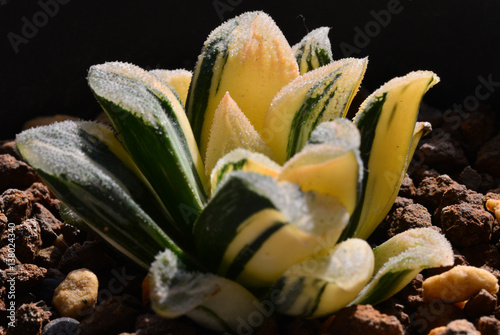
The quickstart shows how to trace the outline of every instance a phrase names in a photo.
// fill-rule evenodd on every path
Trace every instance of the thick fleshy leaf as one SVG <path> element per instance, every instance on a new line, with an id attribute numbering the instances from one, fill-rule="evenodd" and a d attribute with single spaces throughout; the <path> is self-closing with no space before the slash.
<path id="1" fill-rule="evenodd" d="M 348 214 L 337 198 L 313 192 L 302 192 L 296 184 L 285 182 L 279 183 L 272 177 L 249 172 L 234 171 L 225 178 L 195 224 L 195 241 L 201 260 L 210 269 L 229 279 L 233 279 L 249 287 L 267 287 L 276 281 L 288 267 L 302 261 L 318 250 L 326 250 L 335 244 L 348 219 Z"/>
<path id="2" fill-rule="evenodd" d="M 233 171 L 237 171 L 240 170 L 246 172 L 252 172 L 273 177 L 277 177 L 281 168 L 279 165 L 264 155 L 259 153 L 253 152 L 243 149 L 235 149 L 226 155 L 218 161 L 215 167 L 212 171 L 211 178 L 210 177 L 212 194 L 215 193 L 217 185 L 222 181 L 224 177 Z"/>
<path id="3" fill-rule="evenodd" d="M 312 71 L 296 79 L 279 91 L 272 101 L 269 110 L 266 115 L 263 128 L 261 132 L 262 137 L 273 152 L 278 163 L 282 164 L 296 153 L 300 151 L 307 142 L 314 128 L 321 123 L 345 116 L 352 100 L 358 89 L 365 71 L 368 59 L 359 59 L 349 58 L 337 61 Z"/>
<path id="4" fill-rule="evenodd" d="M 294 156 L 286 163 L 278 176 L 278 180 L 286 180 L 298 184 L 303 191 L 313 191 L 337 197 L 346 208 L 349 214 L 353 212 L 358 200 L 358 187 L 363 175 L 362 161 L 359 154 L 360 136 L 356 126 L 346 119 L 338 119 L 334 121 L 322 123 L 312 132 L 310 144 Z"/>
<path id="5" fill-rule="evenodd" d="M 293 266 L 287 270 L 273 288 L 272 292 L 279 292 L 278 301 L 280 302 L 277 310 L 283 314 L 306 317 L 318 317 L 333 313 L 348 305 L 358 294 L 370 279 L 372 275 L 374 266 L 374 256 L 371 248 L 366 241 L 358 239 L 349 239 L 336 245 L 327 256 L 314 258 Z"/>
<path id="6" fill-rule="evenodd" d="M 196 139 L 203 157 L 207 147 L 210 129 L 213 121 L 215 111 L 224 95 L 228 92 L 251 122 L 258 133 L 262 128 L 265 114 L 274 95 L 285 85 L 299 75 L 298 67 L 291 48 L 280 30 L 269 16 L 262 12 L 247 12 L 226 22 L 213 31 L 205 42 L 204 47 L 197 63 L 188 96 L 187 111 Z"/>
<path id="7" fill-rule="evenodd" d="M 21 155 L 37 172 L 58 198 L 66 204 L 69 208 L 101 237 L 142 267 L 148 268 L 155 255 L 161 250 L 169 248 L 181 255 L 183 254 L 160 228 L 168 229 L 172 221 L 168 213 L 158 200 L 126 152 L 114 136 L 112 131 L 101 124 L 89 122 L 75 122 L 67 121 L 48 126 L 29 129 L 16 136 L 16 145 Z M 161 226 L 157 225 L 151 217 L 155 219 Z"/>
<path id="8" fill-rule="evenodd" d="M 192 235 L 192 224 L 202 209 L 206 201 L 204 186 L 205 173 L 203 165 L 188 121 L 181 103 L 170 89 L 152 75 L 136 66 L 118 62 L 92 66 L 89 72 L 88 82 L 97 99 L 112 121 L 126 149 L 165 205 L 173 218 L 176 229 L 183 235 L 187 237 Z"/>
<path id="9" fill-rule="evenodd" d="M 246 116 L 242 112 L 234 100 L 230 96 L 227 92 L 215 112 L 213 124 L 210 131 L 210 137 L 207 148 L 205 163 L 206 175 L 210 176 L 212 170 L 215 166 L 218 160 L 231 151 L 238 148 L 242 148 L 254 152 L 261 153 L 272 158 L 273 155 L 271 151 L 254 128 Z"/>
<path id="10" fill-rule="evenodd" d="M 393 237 L 381 245 L 374 249 L 375 261 L 374 276 L 351 304 L 376 304 L 389 298 L 400 290 L 405 286 L 422 270 L 428 268 L 440 267 L 453 265 L 454 261 L 454 254 L 450 244 L 445 237 L 435 230 L 431 228 L 418 228 L 408 230 Z"/>
<path id="11" fill-rule="evenodd" d="M 310 71 L 332 62 L 333 58 L 330 41 L 328 35 L 330 28 L 326 27 L 322 27 L 313 30 L 306 35 L 301 41 L 292 47 L 295 56 L 298 64 L 300 73 L 302 75 Z"/>
<path id="12" fill-rule="evenodd" d="M 179 97 L 184 107 L 185 106 L 187 98 L 188 91 L 192 76 L 192 72 L 187 70 L 182 69 L 172 70 L 166 70 L 157 69 L 153 70 L 148 71 L 161 81 L 171 87 Z"/>
<path id="13" fill-rule="evenodd" d="M 167 250 L 158 255 L 152 265 L 148 277 L 152 308 L 161 316 L 168 318 L 173 318 L 183 315 L 187 316 L 203 326 L 216 331 L 234 333 L 237 329 L 240 319 L 247 320 L 250 314 L 256 311 L 258 299 L 242 286 L 235 282 L 209 273 L 202 273 L 192 269 L 188 269 L 171 251 Z"/>
<path id="14" fill-rule="evenodd" d="M 388 213 L 397 195 L 400 185 L 413 154 L 414 149 L 421 135 L 414 134 L 419 105 L 423 96 L 429 88 L 436 84 L 440 79 L 431 71 L 416 71 L 403 77 L 395 78 L 385 84 L 368 97 L 362 105 L 354 120 L 361 134 L 361 155 L 367 172 L 363 178 L 361 199 L 344 234 L 345 238 L 353 236 L 365 239 L 369 236 Z"/>

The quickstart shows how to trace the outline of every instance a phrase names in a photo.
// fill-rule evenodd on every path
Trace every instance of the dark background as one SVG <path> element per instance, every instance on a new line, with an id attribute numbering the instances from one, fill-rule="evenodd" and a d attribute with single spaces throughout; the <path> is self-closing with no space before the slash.
<path id="1" fill-rule="evenodd" d="M 479 100 L 497 110 L 500 105 L 500 1 L 425 1 L 409 0 L 393 1 L 311 0 L 274 2 L 261 0 L 171 1 L 122 1 L 44 0 L 38 1 L 0 0 L 0 139 L 12 138 L 29 118 L 42 115 L 67 114 L 89 119 L 95 117 L 100 111 L 86 84 L 87 70 L 91 65 L 116 60 L 131 62 L 148 69 L 159 68 L 184 68 L 192 70 L 205 38 L 221 21 L 250 10 L 263 10 L 272 16 L 284 33 L 291 45 L 297 43 L 307 31 L 322 26 L 329 26 L 335 59 L 346 57 L 340 47 L 341 43 L 355 47 L 359 50 L 349 56 L 355 57 L 369 56 L 369 62 L 363 85 L 371 91 L 393 77 L 403 75 L 412 70 L 432 70 L 441 77 L 441 82 L 429 91 L 424 100 L 429 104 L 443 110 L 475 100 L 476 88 L 481 84 L 477 77 L 490 78 L 498 84 L 488 97 Z M 376 22 L 374 14 L 396 4 L 398 11 L 384 27 Z M 359 31 L 365 31 L 367 24 L 371 30 L 369 40 L 359 41 Z M 43 3 L 52 3 L 52 16 L 43 14 Z M 27 29 L 26 22 L 39 24 L 35 31 Z M 17 41 L 17 53 L 14 47 L 12 40 Z"/>

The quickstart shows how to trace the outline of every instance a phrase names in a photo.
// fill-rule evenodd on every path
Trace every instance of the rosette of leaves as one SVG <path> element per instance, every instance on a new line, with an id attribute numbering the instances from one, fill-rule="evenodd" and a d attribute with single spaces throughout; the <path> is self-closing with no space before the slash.
<path id="1" fill-rule="evenodd" d="M 372 250 L 365 240 L 382 220 L 392 205 L 420 137 L 430 130 L 430 124 L 416 121 L 420 101 L 427 90 L 440 80 L 433 72 L 425 71 L 413 72 L 385 83 L 364 101 L 353 121 L 345 118 L 353 97 L 357 92 L 367 65 L 367 59 L 333 59 L 327 28 L 315 29 L 292 48 L 269 15 L 261 12 L 248 12 L 224 23 L 208 36 L 193 72 L 160 70 L 146 71 L 134 65 L 116 62 L 92 66 L 88 75 L 88 83 L 97 100 L 112 121 L 113 129 L 95 122 L 64 122 L 24 131 L 15 138 L 19 152 L 64 204 L 65 214 L 69 221 L 75 218 L 138 264 L 150 270 L 148 277 L 151 303 L 156 312 L 166 317 L 185 315 L 213 330 L 235 332 L 251 315 L 277 312 L 295 316 L 316 317 L 330 314 L 352 303 L 377 303 L 393 295 L 424 268 L 452 265 L 453 253 L 445 238 L 432 229 L 415 229 L 400 234 Z"/>

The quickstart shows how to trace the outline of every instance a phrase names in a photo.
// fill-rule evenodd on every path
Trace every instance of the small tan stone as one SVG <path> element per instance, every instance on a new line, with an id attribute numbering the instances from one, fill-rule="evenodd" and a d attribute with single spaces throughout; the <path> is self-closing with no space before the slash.
<path id="1" fill-rule="evenodd" d="M 498 222 L 500 222 L 500 200 L 492 199 L 488 199 L 486 202 L 486 206 L 487 210 L 493 213 L 494 213 L 495 216 Z"/>
<path id="2" fill-rule="evenodd" d="M 86 312 L 94 307 L 97 301 L 99 283 L 96 275 L 88 269 L 79 269 L 70 272 L 54 291 L 54 295 L 52 303 L 61 315 L 61 316 L 70 317 L 80 320 L 85 316 Z"/>
<path id="3" fill-rule="evenodd" d="M 453 303 L 465 301 L 471 298 L 483 289 L 492 294 L 496 294 L 499 288 L 497 280 L 495 276 L 486 270 L 471 266 L 455 266 L 455 267 L 441 274 L 427 278 L 422 284 L 423 292 L 423 299 L 427 302 L 435 300 L 441 300 L 448 303 Z"/>

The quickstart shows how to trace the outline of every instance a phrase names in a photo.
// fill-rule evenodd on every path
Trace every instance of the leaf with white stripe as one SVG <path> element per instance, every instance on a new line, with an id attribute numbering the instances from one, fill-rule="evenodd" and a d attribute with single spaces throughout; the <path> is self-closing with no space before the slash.
<path id="1" fill-rule="evenodd" d="M 116 139 L 110 129 L 98 123 L 66 121 L 43 127 L 29 129 L 17 135 L 16 145 L 23 159 L 30 164 L 59 199 L 65 203 L 69 208 L 101 237 L 142 267 L 147 268 L 158 252 L 166 248 L 170 248 L 183 257 L 182 251 L 166 236 L 162 229 L 170 227 L 172 219 L 150 188 L 127 153 Z M 161 224 L 160 228 L 155 221 Z"/>
<path id="2" fill-rule="evenodd" d="M 444 236 L 434 229 L 430 228 L 418 228 L 408 230 L 393 237 L 373 250 L 375 258 L 375 262 L 374 275 L 368 284 L 363 289 L 351 304 L 377 304 L 389 298 L 405 287 L 422 269 L 449 266 L 454 264 L 454 254 L 450 244 Z"/>
<path id="3" fill-rule="evenodd" d="M 353 236 L 365 239 L 372 233 L 388 213 L 396 197 L 417 143 L 424 132 L 429 130 L 428 126 L 420 133 L 415 131 L 417 115 L 422 98 L 429 88 L 439 82 L 439 78 L 431 71 L 416 71 L 402 77 L 395 78 L 385 84 L 368 97 L 362 105 L 354 120 L 361 134 L 361 142 L 360 151 L 366 172 L 362 181 L 361 199 L 344 234 L 345 238 Z"/>
<path id="4" fill-rule="evenodd" d="M 301 41 L 292 47 L 292 51 L 294 52 L 299 68 L 301 76 L 302 75 L 310 71 L 332 62 L 333 58 L 330 41 L 328 35 L 330 28 L 326 27 L 322 27 L 313 30 L 306 35 Z"/>
<path id="5" fill-rule="evenodd" d="M 201 211 L 206 201 L 206 196 L 204 188 L 205 172 L 190 126 L 181 103 L 176 95 L 170 89 L 151 74 L 134 65 L 116 62 L 92 66 L 89 72 L 88 82 L 97 99 L 112 121 L 126 149 L 165 205 L 173 218 L 176 230 L 187 238 L 192 235 L 192 224 Z"/>

